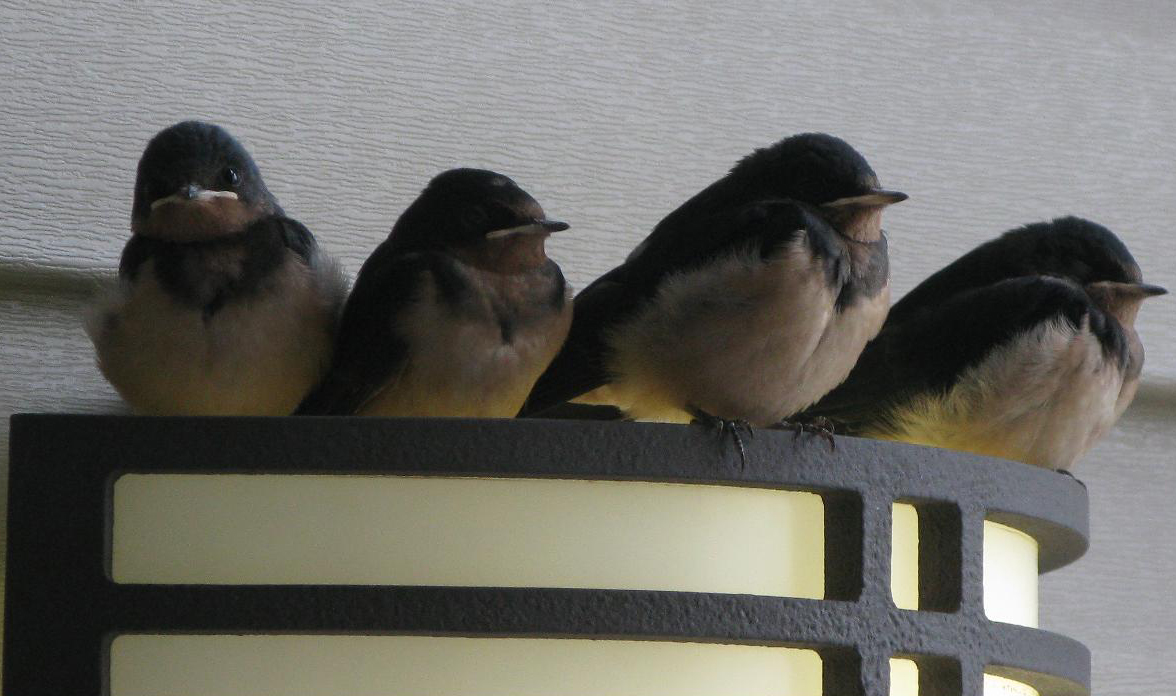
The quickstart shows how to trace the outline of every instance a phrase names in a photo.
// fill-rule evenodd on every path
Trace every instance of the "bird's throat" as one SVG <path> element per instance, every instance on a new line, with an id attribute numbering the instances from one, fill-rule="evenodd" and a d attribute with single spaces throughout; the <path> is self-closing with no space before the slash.
<path id="1" fill-rule="evenodd" d="M 840 234 L 857 242 L 870 243 L 878 241 L 882 233 L 881 220 L 883 208 L 878 206 L 849 208 L 837 219 L 832 222 Z"/>
<path id="2" fill-rule="evenodd" d="M 515 274 L 524 273 L 538 268 L 547 262 L 545 251 L 546 234 L 530 234 L 487 240 L 471 246 L 457 249 L 454 253 L 461 261 L 482 270 L 505 274 Z"/>
<path id="3" fill-rule="evenodd" d="M 173 242 L 185 242 L 206 241 L 239 233 L 262 215 L 262 211 L 235 198 L 215 197 L 210 199 L 173 202 L 154 208 L 146 218 L 132 221 L 132 231 L 143 236 Z"/>

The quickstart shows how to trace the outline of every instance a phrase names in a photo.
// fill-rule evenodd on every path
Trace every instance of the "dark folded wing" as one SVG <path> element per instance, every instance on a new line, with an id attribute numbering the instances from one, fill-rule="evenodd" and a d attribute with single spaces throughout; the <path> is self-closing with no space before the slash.
<path id="1" fill-rule="evenodd" d="M 606 362 L 606 331 L 629 316 L 635 305 L 634 291 L 625 282 L 625 266 L 621 266 L 600 278 L 576 296 L 573 308 L 572 325 L 561 349 L 533 387 L 518 415 L 524 417 L 542 415 L 549 409 L 606 384 L 609 380 Z"/>
<path id="2" fill-rule="evenodd" d="M 874 427 L 885 428 L 892 412 L 920 395 L 945 395 L 966 370 L 979 364 L 993 349 L 1048 320 L 1062 320 L 1077 328 L 1086 315 L 1096 313 L 1083 289 L 1067 281 L 1046 276 L 1030 276 L 1005 280 L 958 294 L 927 307 L 908 308 L 901 321 L 888 320 L 877 338 L 868 344 L 847 379 L 799 417 L 823 416 L 833 421 L 838 430 L 852 435 Z"/>
<path id="3" fill-rule="evenodd" d="M 135 280 L 139 269 L 145 262 L 156 254 L 164 242 L 137 234 L 133 234 L 127 242 L 121 254 L 118 274 L 121 279 L 131 281 Z"/>
<path id="4" fill-rule="evenodd" d="M 385 243 L 378 248 L 361 269 L 342 314 L 331 367 L 324 379 L 303 401 L 294 413 L 303 415 L 330 414 L 342 415 L 355 413 L 399 374 L 408 359 L 408 342 L 397 330 L 398 321 L 416 297 L 422 274 L 431 270 L 430 256 L 422 254 L 397 254 Z"/>
<path id="5" fill-rule="evenodd" d="M 280 233 L 283 244 L 309 264 L 317 245 L 315 238 L 308 228 L 298 221 L 287 217 L 275 216 L 267 219 L 266 224 L 276 226 Z"/>
<path id="6" fill-rule="evenodd" d="M 781 242 L 793 238 L 796 232 L 819 226 L 828 227 L 809 206 L 787 199 L 767 199 L 745 203 L 695 218 L 673 217 L 674 226 L 668 225 L 670 218 L 658 225 L 626 262 L 634 276 L 649 279 L 656 284 L 667 275 L 696 268 L 724 254 L 737 249 L 755 248 L 765 256 Z"/>

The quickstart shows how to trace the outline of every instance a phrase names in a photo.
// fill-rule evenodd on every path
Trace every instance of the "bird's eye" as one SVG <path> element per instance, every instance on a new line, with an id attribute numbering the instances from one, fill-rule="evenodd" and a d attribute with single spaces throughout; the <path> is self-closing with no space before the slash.
<path id="1" fill-rule="evenodd" d="M 222 182 L 230 187 L 236 187 L 240 181 L 240 176 L 236 169 L 229 167 L 224 169 L 221 176 L 222 176 Z"/>

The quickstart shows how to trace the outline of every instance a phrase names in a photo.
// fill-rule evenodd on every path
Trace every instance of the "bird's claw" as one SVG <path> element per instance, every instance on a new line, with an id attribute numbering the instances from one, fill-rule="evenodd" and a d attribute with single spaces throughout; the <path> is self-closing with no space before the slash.
<path id="1" fill-rule="evenodd" d="M 728 420 L 714 416 L 694 406 L 687 409 L 693 419 L 694 423 L 714 428 L 721 439 L 729 433 L 733 438 L 740 456 L 741 470 L 746 467 L 747 458 L 745 446 L 739 430 L 745 430 L 749 439 L 754 439 L 754 430 L 750 423 L 741 419 Z"/>
<path id="2" fill-rule="evenodd" d="M 834 435 L 834 422 L 823 416 L 816 416 L 804 421 L 783 419 L 773 428 L 793 430 L 794 434 L 793 441 L 797 440 L 802 433 L 809 433 L 821 436 L 829 445 L 831 453 L 836 450 Z"/>

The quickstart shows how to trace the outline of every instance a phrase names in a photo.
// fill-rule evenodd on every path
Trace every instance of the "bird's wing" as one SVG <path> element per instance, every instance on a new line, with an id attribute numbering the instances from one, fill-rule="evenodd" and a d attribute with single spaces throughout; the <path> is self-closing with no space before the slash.
<path id="1" fill-rule="evenodd" d="M 315 238 L 308 228 L 296 220 L 282 216 L 270 216 L 252 224 L 257 225 L 275 226 L 284 245 L 300 257 L 305 263 L 310 264 L 317 245 Z"/>
<path id="2" fill-rule="evenodd" d="M 131 281 L 135 280 L 139 269 L 145 262 L 156 254 L 158 249 L 164 242 L 137 234 L 133 234 L 127 242 L 121 254 L 118 274 L 120 279 Z"/>
<path id="3" fill-rule="evenodd" d="M 891 413 L 917 396 L 946 394 L 965 370 L 978 364 L 998 346 L 1048 320 L 1064 320 L 1077 328 L 1085 317 L 1097 314 L 1084 290 L 1068 281 L 1044 276 L 1024 276 L 963 292 L 932 305 L 908 311 L 902 321 L 888 321 L 878 336 L 868 344 L 847 379 L 819 401 L 799 415 L 800 419 L 822 416 L 832 420 L 838 429 L 852 435 L 877 427 L 886 429 Z"/>
<path id="4" fill-rule="evenodd" d="M 815 221 L 802 206 L 786 199 L 753 203 L 713 214 L 702 220 L 693 220 L 675 233 L 660 225 L 626 262 L 593 282 L 575 298 L 572 326 L 563 347 L 533 388 L 519 416 L 533 416 L 606 384 L 612 379 L 608 372 L 607 338 L 610 331 L 632 315 L 655 294 L 665 277 L 696 268 L 725 252 L 739 248 L 753 248 L 765 257 L 782 242 L 804 232 Z"/>
<path id="5" fill-rule="evenodd" d="M 572 323 L 567 337 L 559 352 L 534 385 L 518 415 L 523 417 L 541 415 L 549 409 L 606 384 L 609 380 L 606 362 L 606 332 L 614 325 L 628 316 L 633 309 L 635 292 L 627 285 L 624 271 L 625 267 L 621 266 L 595 281 L 576 296 L 573 308 Z"/>
<path id="6" fill-rule="evenodd" d="M 696 268 L 721 255 L 736 249 L 754 247 L 765 256 L 783 240 L 792 238 L 798 232 L 823 223 L 808 206 L 789 199 L 765 199 L 745 203 L 696 218 L 674 217 L 672 226 L 663 221 L 635 251 L 626 262 L 631 274 L 643 278 L 650 278 L 659 283 L 664 276 Z"/>
<path id="7" fill-rule="evenodd" d="M 431 255 L 397 253 L 385 241 L 362 267 L 342 314 L 331 367 L 322 381 L 303 401 L 294 413 L 304 415 L 330 414 L 337 415 L 353 414 L 397 377 L 409 358 L 409 343 L 398 331 L 398 321 L 414 300 L 423 275 L 432 268 Z"/>

